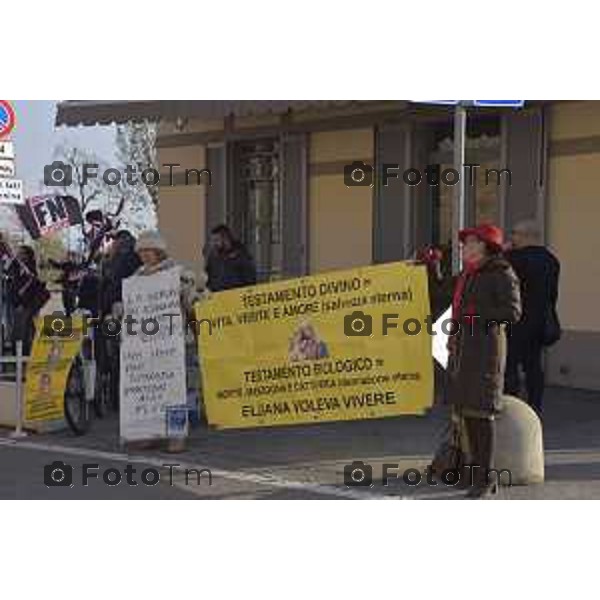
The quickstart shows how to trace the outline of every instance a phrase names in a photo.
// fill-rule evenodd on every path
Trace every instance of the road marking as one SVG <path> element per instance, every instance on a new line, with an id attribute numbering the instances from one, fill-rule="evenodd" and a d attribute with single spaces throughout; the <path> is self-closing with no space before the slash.
<path id="1" fill-rule="evenodd" d="M 371 490 L 363 491 L 338 487 L 331 485 L 297 481 L 271 475 L 248 472 L 209 468 L 189 463 L 177 463 L 184 469 L 197 469 L 208 468 L 213 476 L 244 483 L 249 483 L 283 489 L 296 490 L 345 499 L 354 499 L 365 500 L 369 499 L 390 500 L 423 499 L 428 496 L 410 497 L 376 493 Z M 168 462 L 168 458 L 160 459 L 154 456 L 136 455 L 98 450 L 92 448 L 72 447 L 55 444 L 48 444 L 18 440 L 0 439 L 0 446 L 10 446 L 18 448 L 75 456 L 87 456 L 99 458 L 109 461 L 116 461 L 129 463 L 144 464 L 157 467 L 163 467 Z M 175 455 L 172 462 L 178 462 Z"/>

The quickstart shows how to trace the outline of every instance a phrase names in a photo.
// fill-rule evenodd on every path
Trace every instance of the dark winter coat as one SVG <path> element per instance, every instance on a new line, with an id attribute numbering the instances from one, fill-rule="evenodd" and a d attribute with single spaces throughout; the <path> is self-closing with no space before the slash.
<path id="1" fill-rule="evenodd" d="M 118 252 L 103 264 L 103 274 L 101 282 L 100 298 L 100 308 L 101 314 L 110 314 L 114 304 L 122 301 L 122 285 L 123 281 L 134 274 L 142 265 L 141 261 L 133 248 L 127 248 Z"/>
<path id="2" fill-rule="evenodd" d="M 504 384 L 504 375 L 507 347 L 507 326 L 498 322 L 507 321 L 512 324 L 518 321 L 521 315 L 521 303 L 518 279 L 510 264 L 502 257 L 492 257 L 485 260 L 478 270 L 468 278 L 465 284 L 459 306 L 459 313 L 456 317 L 461 325 L 459 333 L 451 337 L 448 370 L 448 399 L 451 404 L 477 416 L 488 416 L 498 411 Z M 473 320 L 473 327 L 463 319 L 469 307 L 473 307 L 478 318 Z"/>
<path id="3" fill-rule="evenodd" d="M 551 311 L 556 311 L 556 306 L 558 295 L 558 287 L 560 268 L 560 263 L 552 253 L 543 246 L 529 246 L 512 250 L 506 256 L 519 278 L 522 303 L 522 319 L 516 326 L 514 332 L 517 337 L 531 340 L 542 341 L 546 320 Z"/>
<path id="4" fill-rule="evenodd" d="M 256 269 L 253 261 L 247 250 L 240 244 L 236 244 L 233 249 L 226 253 L 222 253 L 213 251 L 208 255 L 206 266 L 207 280 L 207 286 L 210 291 L 215 292 L 247 286 L 252 285 L 256 283 Z"/>

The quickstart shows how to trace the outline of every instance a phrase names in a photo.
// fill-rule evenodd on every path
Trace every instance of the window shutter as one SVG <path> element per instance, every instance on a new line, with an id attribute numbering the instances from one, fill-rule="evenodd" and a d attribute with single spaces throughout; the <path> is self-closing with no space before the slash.
<path id="1" fill-rule="evenodd" d="M 405 124 L 381 124 L 376 133 L 375 195 L 373 205 L 373 246 L 373 259 L 375 263 L 389 262 L 408 258 L 411 254 L 412 240 L 414 233 L 414 216 L 412 212 L 412 188 L 403 182 L 402 175 L 404 170 L 410 168 L 411 133 Z M 389 178 L 387 187 L 383 185 L 383 164 L 399 165 L 399 169 L 390 172 L 398 174 L 397 178 Z"/>

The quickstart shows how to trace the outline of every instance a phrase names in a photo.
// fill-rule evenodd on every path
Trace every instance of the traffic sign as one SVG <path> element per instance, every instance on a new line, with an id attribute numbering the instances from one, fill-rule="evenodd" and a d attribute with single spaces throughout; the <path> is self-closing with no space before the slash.
<path id="1" fill-rule="evenodd" d="M 14 151 L 14 146 L 12 141 L 4 141 L 0 140 L 0 159 L 14 159 L 15 156 Z"/>
<path id="2" fill-rule="evenodd" d="M 525 100 L 422 100 L 417 101 L 413 100 L 412 102 L 417 102 L 429 104 L 444 105 L 449 105 L 454 106 L 461 104 L 467 106 L 472 105 L 482 107 L 504 107 L 521 108 L 525 105 Z"/>
<path id="3" fill-rule="evenodd" d="M 22 180 L 4 178 L 0 178 L 0 203 L 19 204 L 24 204 Z"/>
<path id="4" fill-rule="evenodd" d="M 413 100 L 410 102 L 429 104 L 453 105 L 459 104 L 459 100 Z"/>
<path id="5" fill-rule="evenodd" d="M 15 176 L 15 164 L 13 160 L 4 159 L 0 159 L 0 178 L 10 178 Z"/>
<path id="6" fill-rule="evenodd" d="M 525 102 L 524 100 L 474 100 L 475 106 L 488 107 L 503 107 L 522 108 Z"/>
<path id="7" fill-rule="evenodd" d="M 15 112 L 12 106 L 9 101 L 4 100 L 0 100 L 0 139 L 8 136 L 14 127 L 16 121 Z"/>

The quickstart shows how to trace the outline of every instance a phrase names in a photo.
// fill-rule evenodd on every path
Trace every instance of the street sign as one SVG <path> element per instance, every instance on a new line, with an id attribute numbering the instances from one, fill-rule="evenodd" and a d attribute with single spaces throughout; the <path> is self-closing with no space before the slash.
<path id="1" fill-rule="evenodd" d="M 14 151 L 14 146 L 12 141 L 4 141 L 0 140 L 0 159 L 14 159 L 15 156 Z"/>
<path id="2" fill-rule="evenodd" d="M 414 102 L 426 104 L 445 105 L 455 106 L 459 104 L 466 106 L 493 107 L 504 107 L 521 108 L 525 105 L 525 100 L 411 100 Z"/>
<path id="3" fill-rule="evenodd" d="M 459 100 L 411 100 L 411 102 L 427 104 L 453 105 L 454 105 L 458 104 Z"/>
<path id="4" fill-rule="evenodd" d="M 13 160 L 4 159 L 0 159 L 0 178 L 11 178 L 15 176 L 15 164 Z"/>
<path id="5" fill-rule="evenodd" d="M 0 178 L 0 203 L 19 204 L 23 204 L 24 201 L 23 197 L 22 180 L 4 178 Z"/>
<path id="6" fill-rule="evenodd" d="M 522 108 L 526 102 L 523 100 L 474 100 L 474 105 L 484 107 L 503 107 Z"/>
<path id="7" fill-rule="evenodd" d="M 16 121 L 15 112 L 12 106 L 9 101 L 4 100 L 0 100 L 0 139 L 8 136 L 14 127 Z"/>

